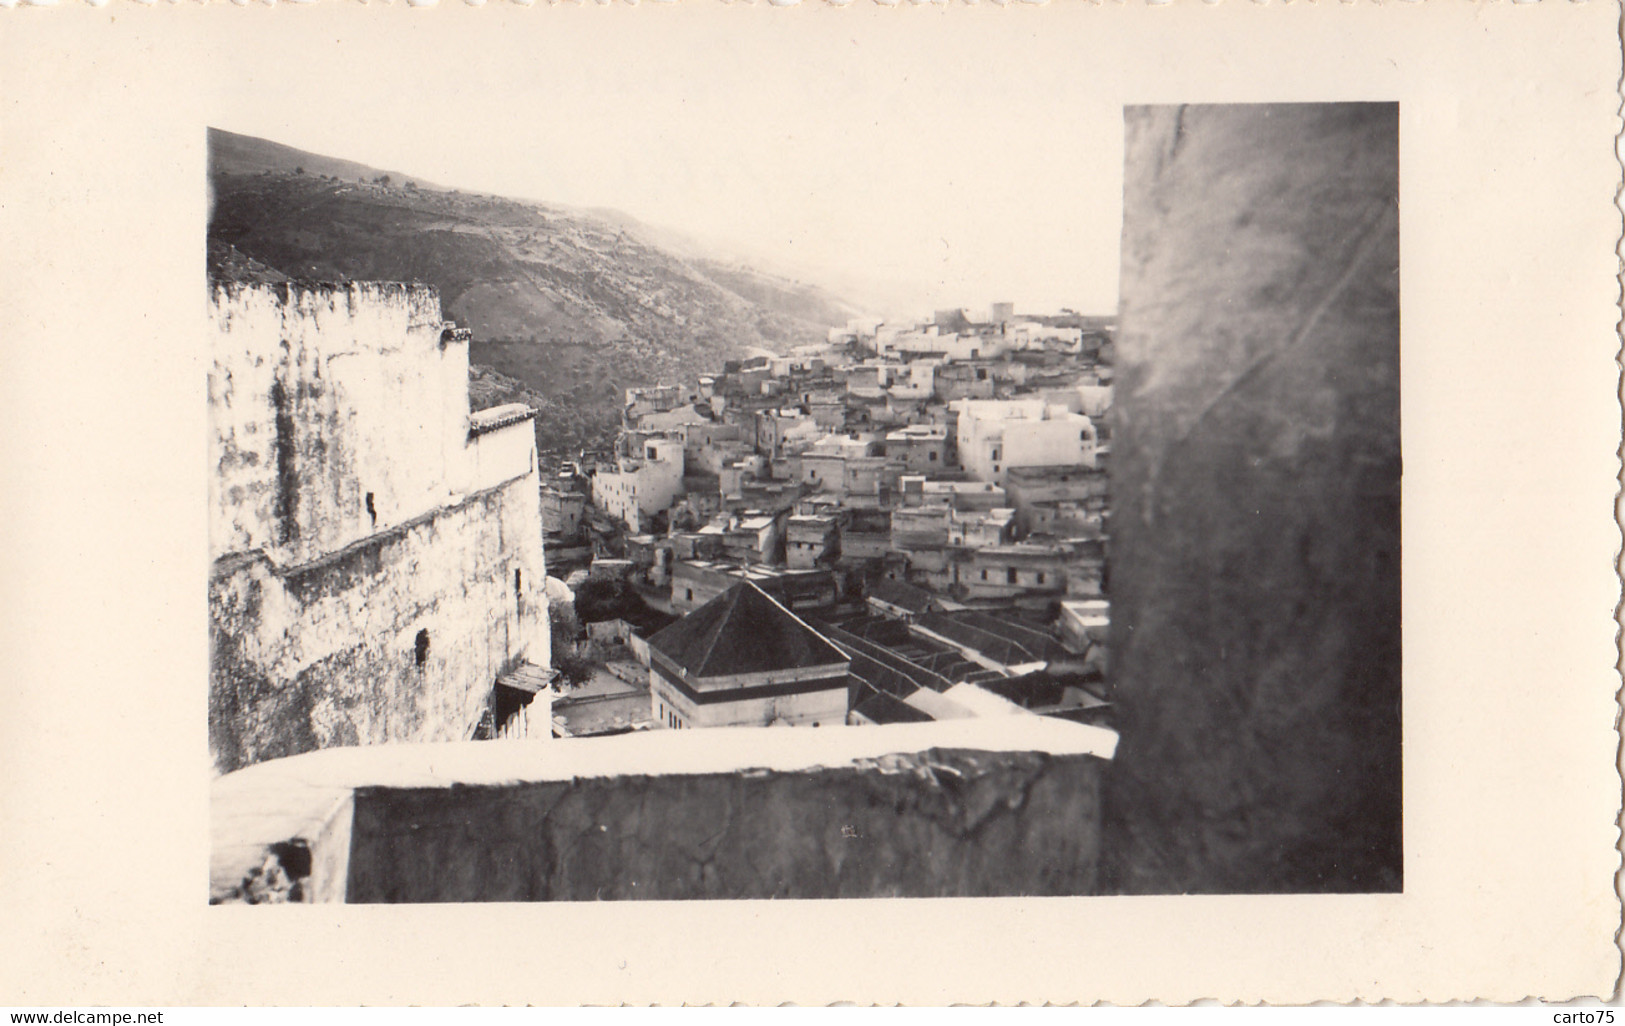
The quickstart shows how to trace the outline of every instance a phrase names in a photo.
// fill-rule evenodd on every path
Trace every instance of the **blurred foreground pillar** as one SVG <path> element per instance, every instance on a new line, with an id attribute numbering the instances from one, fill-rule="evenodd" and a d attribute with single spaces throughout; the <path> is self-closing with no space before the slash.
<path id="1" fill-rule="evenodd" d="M 1401 739 L 1398 109 L 1393 103 L 1129 108 L 1126 112 L 1124 225 L 1113 464 L 1112 614 L 1113 678 L 1122 738 L 1107 794 L 1106 889 L 1135 893 L 1208 892 L 1395 891 L 1401 886 Z"/>

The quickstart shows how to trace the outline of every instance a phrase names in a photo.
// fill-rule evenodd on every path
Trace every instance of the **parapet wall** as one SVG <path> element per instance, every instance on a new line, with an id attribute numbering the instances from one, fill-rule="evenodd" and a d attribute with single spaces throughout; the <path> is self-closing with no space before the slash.
<path id="1" fill-rule="evenodd" d="M 1079 895 L 1097 890 L 1101 778 L 1116 743 L 1111 731 L 1036 717 L 995 717 L 944 722 L 821 729 L 720 728 L 550 742 L 498 742 L 335 750 L 268 763 L 216 780 L 213 802 L 214 850 L 210 885 L 216 900 L 242 900 L 242 881 L 275 846 L 295 842 L 309 852 L 313 876 L 300 887 L 304 899 L 367 902 Z"/>
<path id="2" fill-rule="evenodd" d="M 258 556 L 223 559 L 210 584 L 211 669 L 210 744 L 216 770 L 226 772 L 254 762 L 330 746 L 466 739 L 480 719 L 497 676 L 522 659 L 546 666 L 549 652 L 539 501 L 535 475 L 529 474 L 360 541 L 319 560 L 283 569 Z"/>
<path id="3" fill-rule="evenodd" d="M 537 472 L 535 435 L 532 421 L 535 412 L 526 406 L 516 404 L 483 411 L 473 416 L 466 448 L 466 487 L 471 491 L 478 491 L 520 476 Z"/>

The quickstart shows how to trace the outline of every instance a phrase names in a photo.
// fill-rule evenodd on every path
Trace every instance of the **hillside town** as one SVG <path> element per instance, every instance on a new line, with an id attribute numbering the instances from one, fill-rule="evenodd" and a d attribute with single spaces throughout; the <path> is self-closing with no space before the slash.
<path id="1" fill-rule="evenodd" d="M 1139 110 L 1124 181 L 1159 180 L 1180 136 L 1197 133 L 1166 190 L 1125 194 L 1122 317 L 955 307 L 911 323 L 833 316 L 814 334 L 742 344 L 697 325 L 682 373 L 632 366 L 598 388 L 618 429 L 612 441 L 542 430 L 550 414 L 474 360 L 477 336 L 435 283 L 324 279 L 290 263 L 248 264 L 276 251 L 247 231 L 222 240 L 246 259 L 212 261 L 209 294 L 211 900 L 221 902 L 562 900 L 1398 890 L 1401 885 L 1396 109 L 1394 105 Z M 1326 139 L 1325 154 L 1362 153 L 1360 204 L 1338 201 L 1349 181 L 1308 168 L 1294 217 L 1231 220 L 1195 199 L 1182 219 L 1164 215 L 1214 180 L 1242 181 L 1275 213 L 1278 175 L 1305 136 Z M 1350 271 L 1299 259 L 1217 265 L 1181 237 L 1236 239 L 1277 260 L 1318 238 L 1344 238 L 1349 210 L 1366 210 Z M 1357 279 L 1364 290 L 1339 307 L 1324 299 Z M 1236 138 L 1270 142 L 1259 158 Z"/>
<path id="2" fill-rule="evenodd" d="M 1018 317 L 1011 303 L 995 303 L 986 314 L 951 308 L 920 324 L 861 319 L 830 331 L 825 344 L 725 363 L 713 376 L 626 390 L 621 430 L 613 451 L 555 456 L 541 485 L 548 572 L 555 580 L 553 660 L 563 671 L 551 713 L 555 737 L 585 736 L 652 728 L 889 723 L 1026 712 L 1109 726 L 1110 706 L 1105 684 L 1112 321 L 1071 313 Z"/>
<path id="3" fill-rule="evenodd" d="M 458 900 L 496 893 L 527 898 L 922 893 L 1088 892 L 1096 886 L 1099 779 L 1117 743 L 1105 678 L 1107 487 L 1112 324 L 1075 315 L 1018 319 L 1008 303 L 983 316 L 944 310 L 926 324 L 851 323 L 815 347 L 726 363 L 715 376 L 627 391 L 614 452 L 550 455 L 540 448 L 531 406 L 475 407 L 470 392 L 470 331 L 446 319 L 437 290 L 425 284 L 261 281 L 217 275 L 211 283 L 210 746 L 215 775 L 211 901 Z M 530 799 L 473 804 L 455 785 L 495 778 L 575 803 L 600 834 L 644 821 L 637 779 L 654 772 L 696 790 L 653 815 L 684 818 L 685 801 L 741 808 L 727 872 L 643 868 L 631 851 L 554 861 L 559 844 L 534 840 L 571 822 L 513 820 Z M 452 788 L 443 812 L 465 824 L 491 813 L 530 838 L 525 858 L 469 892 L 466 873 L 426 868 L 470 859 L 463 829 L 418 831 L 432 814 L 385 784 L 409 778 Z M 802 828 L 779 825 L 792 807 L 865 844 L 856 859 L 808 845 Z M 997 809 L 1014 861 L 988 873 L 970 827 Z M 637 827 L 650 860 L 684 849 L 684 830 Z M 832 795 L 849 785 L 906 790 L 866 813 Z M 977 780 L 997 801 L 920 787 L 941 773 Z M 921 871 L 915 848 L 956 851 L 952 880 Z M 759 844 L 786 868 L 761 877 L 746 854 Z M 944 819 L 908 821 L 910 802 L 941 800 Z M 686 731 L 721 727 L 715 746 Z M 930 752 L 975 751 L 963 765 Z"/>

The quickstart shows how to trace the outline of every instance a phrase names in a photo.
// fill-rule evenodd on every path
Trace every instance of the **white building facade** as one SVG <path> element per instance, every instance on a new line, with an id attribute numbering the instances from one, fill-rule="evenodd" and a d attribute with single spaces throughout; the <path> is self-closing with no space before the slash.
<path id="1" fill-rule="evenodd" d="M 682 440 L 673 438 L 650 438 L 641 443 L 642 456 L 623 458 L 616 466 L 600 468 L 592 479 L 592 503 L 621 522 L 633 533 L 643 533 L 649 518 L 669 508 L 681 493 L 685 454 Z"/>
<path id="2" fill-rule="evenodd" d="M 1003 485 L 1008 467 L 1075 466 L 1094 466 L 1097 436 L 1093 422 L 1087 416 L 1037 400 L 959 400 L 957 436 L 960 463 L 976 480 Z"/>

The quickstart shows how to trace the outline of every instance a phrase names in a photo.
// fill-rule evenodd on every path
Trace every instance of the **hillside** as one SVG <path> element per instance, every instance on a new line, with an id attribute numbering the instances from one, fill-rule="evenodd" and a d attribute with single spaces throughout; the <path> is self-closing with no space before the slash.
<path id="1" fill-rule="evenodd" d="M 251 136 L 210 128 L 207 133 L 211 177 L 219 175 L 249 175 L 267 171 L 337 177 L 352 181 L 364 178 L 370 180 L 386 173 L 395 178 L 403 177 L 396 172 L 384 172 L 360 163 L 316 154 Z"/>
<path id="2" fill-rule="evenodd" d="M 446 316 L 473 330 L 472 361 L 515 381 L 518 387 L 550 399 L 538 418 L 538 439 L 545 449 L 589 446 L 614 431 L 622 388 L 714 371 L 723 361 L 757 349 L 779 350 L 824 339 L 827 327 L 844 323 L 853 310 L 816 288 L 660 245 L 663 234 L 614 211 L 581 211 L 534 202 L 427 187 L 402 176 L 240 135 L 210 130 L 210 177 L 215 202 L 208 230 L 211 275 L 282 274 L 297 280 L 416 280 L 437 286 Z"/>

